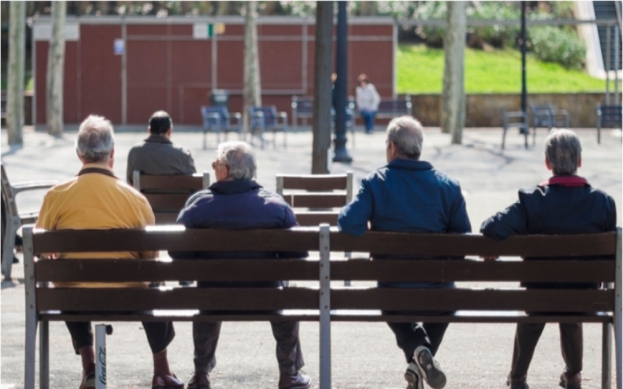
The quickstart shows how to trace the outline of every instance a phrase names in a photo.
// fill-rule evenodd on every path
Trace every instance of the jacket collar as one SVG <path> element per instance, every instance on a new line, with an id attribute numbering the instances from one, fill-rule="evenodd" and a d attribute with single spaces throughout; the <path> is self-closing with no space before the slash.
<path id="1" fill-rule="evenodd" d="M 569 187 L 574 187 L 589 186 L 587 180 L 579 176 L 571 175 L 564 175 L 562 176 L 554 176 L 543 182 L 538 185 L 541 186 L 546 186 L 557 185 Z"/>
<path id="2" fill-rule="evenodd" d="M 209 188 L 213 194 L 239 194 L 249 192 L 263 187 L 252 180 L 235 180 L 233 181 L 218 181 L 212 184 Z"/>
<path id="3" fill-rule="evenodd" d="M 415 160 L 396 159 L 392 161 L 386 166 L 389 168 L 393 168 L 405 170 L 419 171 L 432 170 L 433 168 L 430 163 L 425 161 Z"/>
<path id="4" fill-rule="evenodd" d="M 148 142 L 155 143 L 172 144 L 172 143 L 169 139 L 162 135 L 158 134 L 151 134 L 143 141 Z"/>

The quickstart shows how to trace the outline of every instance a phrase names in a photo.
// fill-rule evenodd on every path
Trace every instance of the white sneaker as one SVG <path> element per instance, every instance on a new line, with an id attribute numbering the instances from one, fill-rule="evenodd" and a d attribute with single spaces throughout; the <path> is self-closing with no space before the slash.
<path id="1" fill-rule="evenodd" d="M 429 349 L 424 346 L 420 346 L 414 351 L 413 358 L 420 370 L 424 379 L 428 384 L 428 385 L 434 389 L 442 389 L 446 384 L 446 377 L 439 364 L 434 359 Z"/>
<path id="2" fill-rule="evenodd" d="M 424 382 L 420 369 L 415 362 L 410 362 L 404 376 L 408 384 L 407 389 L 424 389 L 423 381 Z"/>

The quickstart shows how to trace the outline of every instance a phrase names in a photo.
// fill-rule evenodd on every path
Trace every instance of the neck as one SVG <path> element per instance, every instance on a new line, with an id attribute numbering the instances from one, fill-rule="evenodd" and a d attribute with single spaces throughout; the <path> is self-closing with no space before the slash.
<path id="1" fill-rule="evenodd" d="M 89 162 L 83 163 L 82 169 L 83 168 L 101 168 L 109 170 L 111 169 L 109 162 L 110 161 L 106 161 L 102 162 Z"/>

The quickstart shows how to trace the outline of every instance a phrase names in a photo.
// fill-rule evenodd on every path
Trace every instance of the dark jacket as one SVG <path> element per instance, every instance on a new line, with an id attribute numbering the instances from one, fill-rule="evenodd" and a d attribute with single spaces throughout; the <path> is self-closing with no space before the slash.
<path id="1" fill-rule="evenodd" d="M 613 198 L 601 191 L 591 187 L 585 179 L 577 176 L 556 176 L 530 189 L 523 189 L 518 192 L 519 198 L 517 202 L 483 222 L 481 229 L 481 233 L 486 236 L 497 240 L 501 240 L 514 235 L 537 234 L 581 234 L 607 232 L 616 230 L 616 207 Z M 524 283 L 523 286 L 534 288 L 596 288 L 599 284 L 593 283 Z M 537 260 L 541 259 L 556 260 L 573 260 L 603 259 L 612 257 L 597 257 L 551 258 L 529 257 L 524 260 Z"/>
<path id="2" fill-rule="evenodd" d="M 189 175 L 196 172 L 194 161 L 189 151 L 181 147 L 172 144 L 170 140 L 163 135 L 155 134 L 150 134 L 142 144 L 132 147 L 128 155 L 126 181 L 132 185 L 133 171 L 137 170 L 144 174 L 153 175 Z"/>
<path id="3" fill-rule="evenodd" d="M 471 226 L 466 210 L 465 202 L 458 182 L 433 168 L 429 162 L 410 160 L 394 160 L 386 166 L 374 172 L 362 180 L 360 190 L 355 199 L 341 211 L 338 220 L 338 226 L 341 231 L 355 235 L 362 235 L 368 228 L 369 221 L 371 231 L 382 231 L 429 233 L 471 233 Z M 403 287 L 443 287 L 452 286 L 452 283 L 378 283 L 382 286 Z M 371 254 L 374 259 L 386 259 L 387 255 Z"/>
<path id="4" fill-rule="evenodd" d="M 213 183 L 208 190 L 198 192 L 189 198 L 184 208 L 178 216 L 177 223 L 183 224 L 187 228 L 205 228 L 231 230 L 269 229 L 287 229 L 298 225 L 291 209 L 281 196 L 265 190 L 254 181 L 246 180 L 224 181 Z M 295 258 L 307 257 L 307 252 L 229 252 L 207 251 L 196 252 L 192 251 L 181 252 L 169 251 L 170 256 L 175 259 L 210 259 Z M 200 286 L 278 286 L 272 283 L 201 283 Z"/>

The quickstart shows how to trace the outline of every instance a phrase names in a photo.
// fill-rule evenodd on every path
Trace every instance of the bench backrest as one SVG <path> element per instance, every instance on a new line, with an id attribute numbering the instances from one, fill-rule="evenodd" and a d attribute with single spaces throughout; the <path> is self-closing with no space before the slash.
<path id="1" fill-rule="evenodd" d="M 277 115 L 277 111 L 275 106 L 264 106 L 262 107 L 250 107 L 249 110 L 252 120 L 254 127 L 256 124 L 254 123 L 262 123 L 266 126 L 272 126 L 278 124 L 276 123 Z"/>
<path id="2" fill-rule="evenodd" d="M 7 208 L 5 208 L 11 216 L 18 216 L 18 213 L 13 191 L 9 181 L 3 164 L 0 164 L 1 172 L 1 188 L 3 201 L 6 200 L 6 204 Z"/>
<path id="3" fill-rule="evenodd" d="M 138 171 L 133 171 L 133 184 L 135 188 L 144 194 L 151 206 L 156 218 L 156 224 L 174 224 L 180 211 L 182 210 L 188 199 L 193 193 L 208 188 L 210 184 L 210 175 L 206 171 L 202 174 L 197 173 L 193 175 L 148 175 L 142 174 Z"/>
<path id="4" fill-rule="evenodd" d="M 229 113 L 226 106 L 210 106 L 212 107 L 203 106 L 201 108 L 202 116 L 204 123 L 204 127 L 208 127 L 216 125 L 226 126 L 229 118 Z"/>
<path id="5" fill-rule="evenodd" d="M 622 122 L 622 105 L 610 105 L 612 106 L 604 105 L 600 105 L 597 109 L 602 125 L 614 124 L 620 126 Z"/>
<path id="6" fill-rule="evenodd" d="M 377 111 L 377 115 L 390 115 L 394 116 L 407 115 L 412 115 L 412 105 L 410 96 L 407 96 L 403 99 L 398 100 L 392 99 L 381 99 Z"/>
<path id="7" fill-rule="evenodd" d="M 277 174 L 276 179 L 277 191 L 294 210 L 299 226 L 317 226 L 323 222 L 333 226 L 337 225 L 337 218 L 339 214 L 339 209 L 348 204 L 353 198 L 353 172 L 348 172 L 344 174 L 324 175 L 291 175 Z"/>
<path id="8" fill-rule="evenodd" d="M 294 114 L 295 112 L 297 116 L 304 115 L 311 115 L 313 111 L 313 98 L 309 97 L 301 97 L 293 96 L 291 105 Z"/>
<path id="9" fill-rule="evenodd" d="M 512 237 L 500 242 L 477 235 L 441 234 L 420 234 L 369 232 L 360 237 L 345 235 L 330 227 L 277 230 L 233 231 L 199 229 L 185 230 L 181 225 L 143 230 L 97 230 L 25 231 L 25 274 L 27 299 L 38 312 L 53 310 L 87 312 L 130 312 L 157 309 L 197 309 L 252 312 L 281 309 L 318 309 L 320 292 L 316 288 L 294 287 L 282 289 L 234 288 L 210 289 L 182 288 L 165 289 L 149 288 L 48 288 L 36 282 L 80 281 L 85 282 L 171 281 L 191 279 L 205 281 L 239 281 L 314 280 L 322 282 L 333 280 L 349 280 L 429 282 L 470 281 L 493 282 L 505 281 L 542 282 L 616 282 L 618 296 L 612 289 L 591 290 L 575 289 L 435 289 L 339 288 L 330 290 L 330 308 L 336 310 L 352 310 L 437 311 L 469 310 L 474 311 L 532 311 L 568 313 L 620 311 L 621 255 L 621 232 L 586 235 Z M 320 260 L 202 260 L 165 262 L 129 260 L 81 260 L 33 261 L 32 254 L 40 252 L 103 252 L 144 250 L 275 251 L 320 251 Z M 435 257 L 472 255 L 564 257 L 596 256 L 595 260 L 564 260 L 483 262 L 470 260 L 368 260 L 329 261 L 329 251 L 371 252 L 418 257 Z M 617 261 L 597 258 L 617 255 Z"/>

